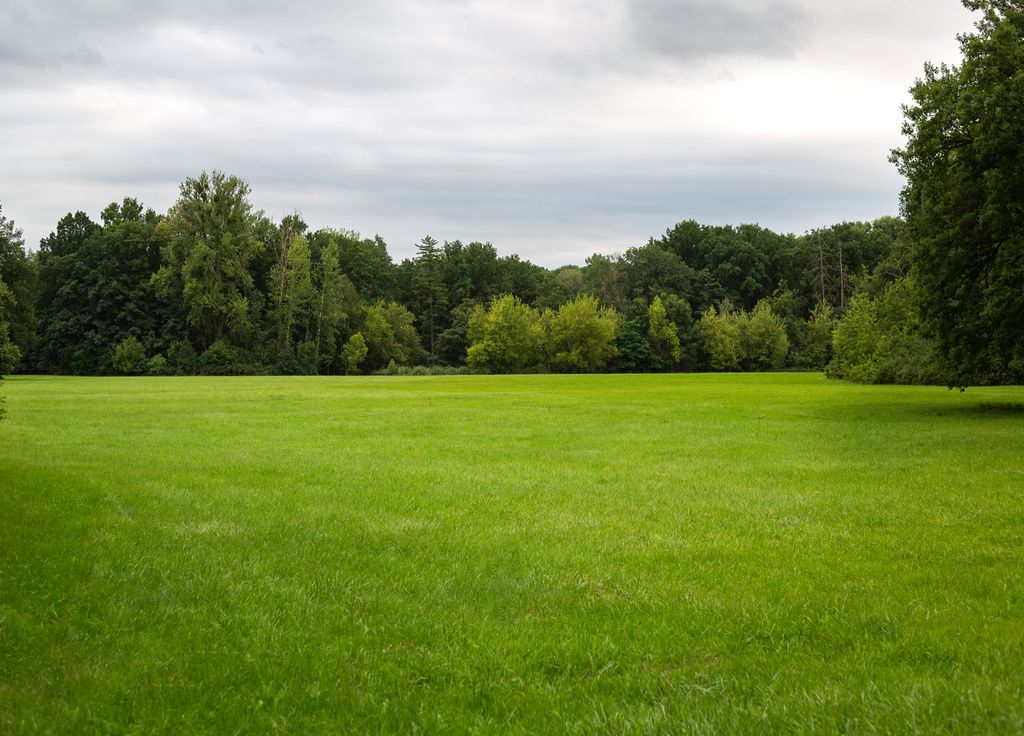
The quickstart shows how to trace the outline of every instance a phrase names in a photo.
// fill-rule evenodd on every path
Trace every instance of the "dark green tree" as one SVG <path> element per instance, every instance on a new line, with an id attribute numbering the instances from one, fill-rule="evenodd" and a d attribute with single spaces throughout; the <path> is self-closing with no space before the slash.
<path id="1" fill-rule="evenodd" d="M 639 372 L 650 370 L 652 362 L 650 347 L 642 319 L 634 318 L 625 321 L 617 332 L 615 340 L 616 356 L 612 365 L 614 372 Z"/>
<path id="2" fill-rule="evenodd" d="M 17 345 L 10 339 L 9 330 L 9 324 L 6 318 L 7 313 L 16 303 L 14 295 L 0 277 L 0 377 L 12 371 L 17 364 L 21 356 L 21 352 Z"/>
<path id="3" fill-rule="evenodd" d="M 81 212 L 65 216 L 51 235 L 42 240 L 39 255 L 39 286 L 37 306 L 38 338 L 31 353 L 36 366 L 44 371 L 84 374 L 108 373 L 112 368 L 111 359 L 115 345 L 132 335 L 149 348 L 161 349 L 166 333 L 167 304 L 158 299 L 151 284 L 152 275 L 159 265 L 160 243 L 157 215 L 151 210 L 145 210 L 137 200 L 126 198 L 123 202 L 110 204 L 102 213 L 103 225 L 99 226 Z"/>
<path id="4" fill-rule="evenodd" d="M 353 284 L 340 268 L 340 246 L 337 239 L 331 239 L 321 251 L 313 269 L 314 321 L 315 325 L 314 340 L 315 361 L 319 372 L 330 372 L 338 361 L 340 347 L 353 319 L 357 318 L 360 310 L 360 299 Z"/>
<path id="5" fill-rule="evenodd" d="M 599 254 L 594 254 L 586 259 L 586 264 L 583 269 L 584 283 L 586 290 L 599 298 L 602 304 L 616 309 L 620 311 L 624 310 L 626 302 L 626 288 L 623 276 L 623 265 L 620 258 Z"/>
<path id="6" fill-rule="evenodd" d="M 160 226 L 167 243 L 162 250 L 162 265 L 154 279 L 160 294 L 166 299 L 180 298 L 198 346 L 204 349 L 223 337 L 240 346 L 253 338 L 253 329 L 263 300 L 256 288 L 250 265 L 264 248 L 254 229 L 255 219 L 249 199 L 249 186 L 239 178 L 215 171 L 211 174 L 204 172 L 197 178 L 189 178 L 180 186 L 180 196 Z"/>
<path id="7" fill-rule="evenodd" d="M 19 348 L 19 352 L 23 357 L 27 354 L 35 339 L 36 326 L 35 319 L 35 306 L 37 282 L 36 260 L 27 253 L 22 233 L 15 225 L 13 221 L 5 218 L 0 205 L 0 279 L 5 283 L 10 295 L 5 307 L 0 307 L 0 321 L 7 322 L 10 341 Z"/>
<path id="8" fill-rule="evenodd" d="M 426 235 L 416 246 L 417 256 L 414 262 L 413 279 L 414 293 L 420 308 L 419 319 L 423 336 L 432 360 L 436 353 L 436 337 L 439 332 L 439 328 L 446 320 L 446 311 L 448 292 L 444 281 L 443 262 L 443 254 L 436 240 Z"/>
<path id="9" fill-rule="evenodd" d="M 972 32 L 959 37 L 963 60 L 959 66 L 926 64 L 923 77 L 911 88 L 913 103 L 904 107 L 905 146 L 893 152 L 892 159 L 906 179 L 901 199 L 914 245 L 913 268 L 925 326 L 936 339 L 950 366 L 950 385 L 1024 382 L 1024 184 L 1024 4 L 1019 0 L 965 0 L 964 5 L 983 14 Z"/>
<path id="10" fill-rule="evenodd" d="M 309 238 L 311 251 L 315 262 L 330 242 L 337 246 L 338 267 L 356 287 L 362 299 L 367 302 L 395 299 L 395 266 L 391 259 L 384 241 L 379 237 L 372 239 L 364 239 L 357 233 L 345 230 L 322 229 L 313 233 Z"/>
<path id="11" fill-rule="evenodd" d="M 437 356 L 440 360 L 449 365 L 464 365 L 469 345 L 469 318 L 473 311 L 480 303 L 468 298 L 451 311 L 451 320 L 450 325 L 437 339 Z"/>

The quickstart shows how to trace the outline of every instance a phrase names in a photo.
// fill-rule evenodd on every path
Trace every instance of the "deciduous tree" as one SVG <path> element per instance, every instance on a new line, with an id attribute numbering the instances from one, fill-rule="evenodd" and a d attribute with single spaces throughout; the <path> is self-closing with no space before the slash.
<path id="1" fill-rule="evenodd" d="M 739 369 L 742 357 L 742 348 L 739 328 L 728 309 L 724 307 L 722 315 L 713 306 L 709 306 L 700 319 L 699 324 L 703 348 L 708 358 L 709 367 L 716 371 L 733 371 Z"/>
<path id="2" fill-rule="evenodd" d="M 667 313 L 663 302 L 660 296 L 656 296 L 649 307 L 647 319 L 648 325 L 647 335 L 651 354 L 656 357 L 661 369 L 669 369 L 678 364 L 682 357 L 682 349 L 676 324 L 668 319 Z"/>
<path id="3" fill-rule="evenodd" d="M 539 314 L 517 296 L 506 295 L 493 300 L 488 310 L 478 306 L 469 316 L 469 337 L 470 345 L 467 352 L 467 364 L 474 369 L 495 373 L 513 372 L 536 367 L 539 363 L 544 342 L 544 333 Z"/>
<path id="4" fill-rule="evenodd" d="M 167 242 L 162 251 L 162 264 L 155 278 L 160 294 L 166 298 L 176 292 L 180 294 L 198 346 L 203 349 L 225 336 L 240 344 L 251 336 L 259 304 L 250 265 L 263 246 L 255 235 L 252 207 L 248 199 L 250 186 L 239 178 L 215 171 L 185 180 L 181 185 L 179 198 L 171 208 L 161 228 Z"/>
<path id="5" fill-rule="evenodd" d="M 585 294 L 565 303 L 555 312 L 551 313 L 548 322 L 547 344 L 552 367 L 558 370 L 574 372 L 595 372 L 603 369 L 616 354 L 614 339 L 621 318 L 617 312 L 610 308 L 601 308 L 596 297 Z"/>
<path id="6" fill-rule="evenodd" d="M 1018 0 L 965 0 L 964 5 L 983 14 L 974 31 L 960 37 L 963 62 L 957 66 L 926 64 L 923 77 L 910 89 L 914 101 L 903 109 L 906 146 L 893 152 L 893 160 L 906 179 L 901 201 L 915 246 L 913 269 L 926 326 L 936 338 L 951 367 L 950 383 L 958 385 L 1024 381 L 1024 223 L 1024 64 L 1024 4 Z"/>

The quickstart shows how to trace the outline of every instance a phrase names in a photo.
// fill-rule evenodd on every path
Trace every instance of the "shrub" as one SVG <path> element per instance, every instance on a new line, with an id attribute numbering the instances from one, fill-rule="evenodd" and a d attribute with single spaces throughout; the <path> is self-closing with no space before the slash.
<path id="1" fill-rule="evenodd" d="M 849 310 L 833 332 L 833 356 L 827 370 L 828 376 L 863 383 L 937 384 L 944 383 L 944 373 L 936 343 L 922 334 L 920 318 L 913 297 L 913 284 L 908 278 L 889 285 L 879 298 L 873 298 L 865 291 L 855 294 Z"/>
<path id="2" fill-rule="evenodd" d="M 469 375 L 473 373 L 471 369 L 465 366 L 441 366 L 437 365 L 431 366 L 424 365 L 410 366 L 401 366 L 391 363 L 388 367 L 378 370 L 372 372 L 371 375 L 378 376 L 408 376 Z"/>
<path id="3" fill-rule="evenodd" d="M 263 372 L 261 366 L 245 351 L 230 344 L 226 339 L 220 339 L 215 342 L 199 357 L 200 374 L 209 376 L 244 375 L 257 375 Z"/>
<path id="4" fill-rule="evenodd" d="M 148 374 L 154 376 L 161 376 L 170 375 L 172 371 L 170 366 L 164 356 L 160 354 L 157 354 L 150 359 L 148 363 Z"/>
<path id="5" fill-rule="evenodd" d="M 342 353 L 346 369 L 346 374 L 358 372 L 359 367 L 367 356 L 368 350 L 365 340 L 360 332 L 356 332 L 349 339 L 342 348 Z M 393 358 L 387 366 L 390 368 L 395 365 Z"/>
<path id="6" fill-rule="evenodd" d="M 171 371 L 177 375 L 197 375 L 199 368 L 199 359 L 192 345 L 189 341 L 176 340 L 172 342 L 168 349 L 167 354 L 168 361 Z"/>
<path id="7" fill-rule="evenodd" d="M 116 372 L 127 375 L 136 375 L 144 373 L 148 367 L 144 345 L 136 337 L 132 336 L 121 341 L 114 349 L 112 360 L 112 366 Z"/>

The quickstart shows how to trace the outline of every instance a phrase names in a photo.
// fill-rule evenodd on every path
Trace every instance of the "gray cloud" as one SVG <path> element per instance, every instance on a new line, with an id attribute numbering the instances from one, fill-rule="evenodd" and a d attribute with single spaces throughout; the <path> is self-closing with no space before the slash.
<path id="1" fill-rule="evenodd" d="M 882 0 L 836 5 L 800 0 L 624 0 L 502 4 L 478 0 L 413 0 L 280 3 L 268 2 L 16 2 L 0 6 L 0 148 L 0 202 L 34 245 L 69 208 L 97 212 L 109 201 L 133 194 L 161 211 L 172 203 L 182 178 L 218 167 L 251 180 L 254 203 L 276 217 L 300 208 L 312 226 L 336 226 L 383 234 L 397 256 L 408 255 L 420 236 L 491 240 L 504 252 L 515 251 L 545 264 L 578 261 L 594 250 L 623 250 L 689 216 L 711 222 L 757 221 L 780 230 L 799 230 L 837 220 L 894 213 L 899 182 L 885 155 L 899 140 L 899 102 L 923 61 L 955 50 L 954 34 L 968 26 L 957 1 L 911 0 L 896 7 Z"/>
<path id="2" fill-rule="evenodd" d="M 686 62 L 735 55 L 774 59 L 791 57 L 804 42 L 806 34 L 812 29 L 811 13 L 793 2 L 766 1 L 742 2 L 714 0 L 630 0 L 628 18 L 637 46 Z"/>

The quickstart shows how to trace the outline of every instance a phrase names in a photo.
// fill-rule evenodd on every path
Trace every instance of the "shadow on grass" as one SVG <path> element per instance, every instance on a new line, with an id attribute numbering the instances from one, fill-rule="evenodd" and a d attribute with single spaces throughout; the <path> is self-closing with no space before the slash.
<path id="1" fill-rule="evenodd" d="M 1017 417 L 1024 418 L 1024 402 L 1004 401 L 984 401 L 976 403 L 969 403 L 958 405 L 890 405 L 887 413 L 892 417 L 903 415 L 908 417 L 926 415 L 939 417 L 982 418 L 1004 418 Z M 884 416 L 885 409 L 879 414 Z"/>
<path id="2" fill-rule="evenodd" d="M 923 402 L 910 401 L 906 402 L 896 401 L 882 402 L 872 401 L 846 405 L 839 409 L 835 407 L 819 408 L 816 415 L 833 419 L 840 418 L 844 421 L 866 421 L 889 423 L 914 422 L 929 418 L 992 420 L 1007 420 L 1024 419 L 1024 401 L 1009 400 L 966 401 L 953 403 Z"/>
<path id="3" fill-rule="evenodd" d="M 1024 402 L 990 402 L 986 401 L 978 404 L 972 407 L 965 407 L 962 409 L 972 409 L 978 413 L 1007 414 L 1024 414 Z"/>

